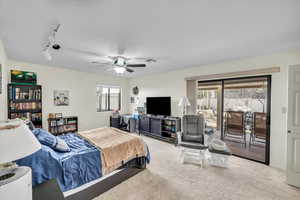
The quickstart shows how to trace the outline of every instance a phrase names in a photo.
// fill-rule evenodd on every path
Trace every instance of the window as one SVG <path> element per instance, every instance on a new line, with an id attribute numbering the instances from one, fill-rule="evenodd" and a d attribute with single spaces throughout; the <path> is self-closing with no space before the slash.
<path id="1" fill-rule="evenodd" d="M 100 112 L 107 111 L 120 110 L 121 108 L 121 88 L 117 86 L 112 86 L 98 85 L 97 88 L 97 111 Z"/>

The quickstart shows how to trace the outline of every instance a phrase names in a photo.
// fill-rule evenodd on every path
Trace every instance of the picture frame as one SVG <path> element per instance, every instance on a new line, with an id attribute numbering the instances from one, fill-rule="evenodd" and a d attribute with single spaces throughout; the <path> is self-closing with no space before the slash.
<path id="1" fill-rule="evenodd" d="M 67 90 L 54 90 L 54 105 L 57 106 L 69 106 L 69 102 L 70 100 L 69 95 L 69 91 Z"/>
<path id="2" fill-rule="evenodd" d="M 31 72 L 18 70 L 12 70 L 10 71 L 11 79 L 11 83 L 20 84 L 25 84 L 36 85 L 37 83 L 37 74 L 35 72 Z"/>
<path id="3" fill-rule="evenodd" d="M 55 118 L 62 118 L 63 116 L 63 114 L 61 113 L 55 113 Z"/>

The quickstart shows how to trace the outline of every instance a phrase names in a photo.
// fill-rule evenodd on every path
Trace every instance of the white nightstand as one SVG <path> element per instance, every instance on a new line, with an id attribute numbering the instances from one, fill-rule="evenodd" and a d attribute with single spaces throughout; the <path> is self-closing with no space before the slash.
<path id="1" fill-rule="evenodd" d="M 28 167 L 17 167 L 11 170 L 7 169 L 0 171 L 0 176 L 6 173 L 7 173 L 8 170 L 10 171 L 8 173 L 13 173 L 14 175 L 4 180 L 0 180 L 0 195 L 1 199 L 6 200 L 32 200 L 32 182 L 31 169 Z M 5 175 L 9 177 L 9 174 Z"/>

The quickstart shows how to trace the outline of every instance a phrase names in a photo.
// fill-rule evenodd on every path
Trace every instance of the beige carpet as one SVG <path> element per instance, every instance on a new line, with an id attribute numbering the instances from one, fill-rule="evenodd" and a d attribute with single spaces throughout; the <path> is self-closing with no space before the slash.
<path id="1" fill-rule="evenodd" d="M 148 145 L 152 155 L 152 160 L 147 169 L 117 186 L 95 199 L 96 200 L 176 200 L 249 200 L 300 200 L 300 190 L 290 186 L 285 183 L 285 174 L 280 171 L 264 165 L 236 157 L 232 157 L 230 161 L 230 169 L 224 169 L 209 166 L 203 169 L 194 165 L 180 164 L 178 157 L 178 149 L 173 145 L 158 141 L 147 137 L 143 137 Z"/>

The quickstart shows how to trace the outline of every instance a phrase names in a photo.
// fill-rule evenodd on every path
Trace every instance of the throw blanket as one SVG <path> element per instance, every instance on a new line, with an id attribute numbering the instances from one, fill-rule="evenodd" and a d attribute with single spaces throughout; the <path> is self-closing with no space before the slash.
<path id="1" fill-rule="evenodd" d="M 146 156 L 147 152 L 145 145 L 142 139 L 138 137 L 129 134 L 118 129 L 112 128 L 99 128 L 90 130 L 87 131 L 79 132 L 79 135 L 101 150 L 102 158 L 102 173 L 107 174 L 111 172 L 121 166 L 125 163 L 134 158 L 139 157 Z"/>

